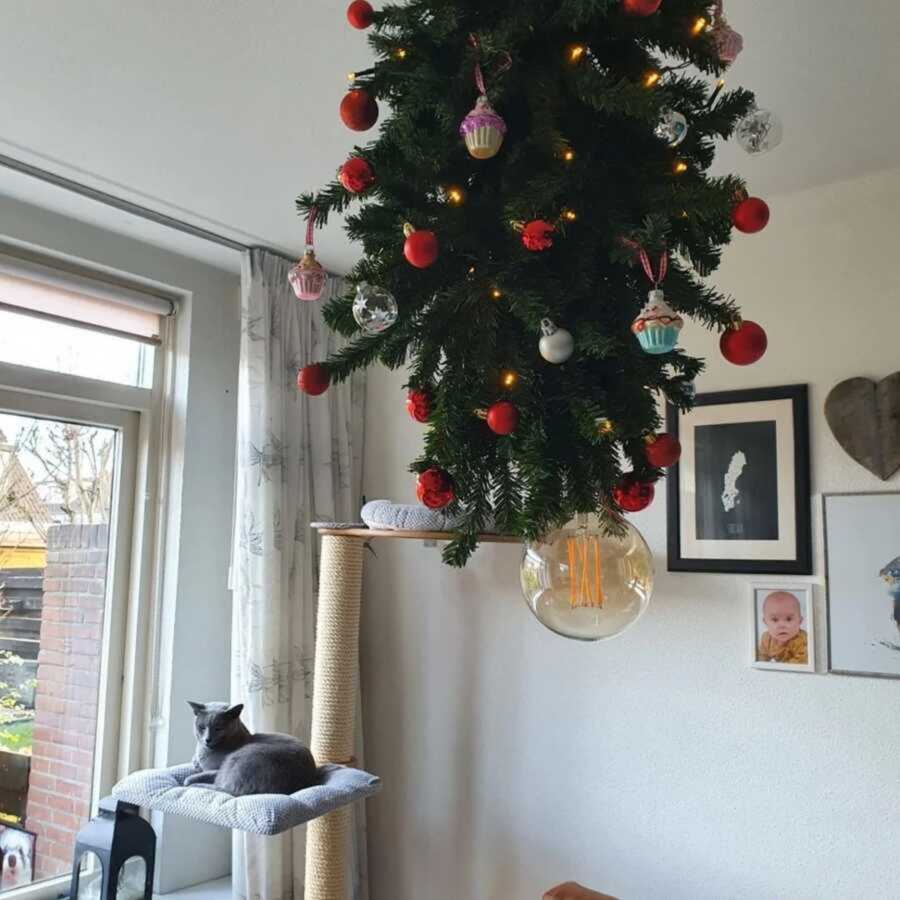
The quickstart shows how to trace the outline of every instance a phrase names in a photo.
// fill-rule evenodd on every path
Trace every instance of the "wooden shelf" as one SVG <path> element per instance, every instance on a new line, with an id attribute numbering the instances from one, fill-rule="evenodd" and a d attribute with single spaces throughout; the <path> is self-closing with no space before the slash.
<path id="1" fill-rule="evenodd" d="M 429 541 L 452 541 L 456 535 L 452 532 L 408 531 L 382 530 L 363 528 L 335 528 L 324 526 L 316 526 L 321 535 L 328 535 L 357 538 L 366 540 L 376 538 Z M 514 536 L 493 534 L 479 535 L 479 543 L 486 543 L 519 544 L 523 543 L 522 539 Z"/>

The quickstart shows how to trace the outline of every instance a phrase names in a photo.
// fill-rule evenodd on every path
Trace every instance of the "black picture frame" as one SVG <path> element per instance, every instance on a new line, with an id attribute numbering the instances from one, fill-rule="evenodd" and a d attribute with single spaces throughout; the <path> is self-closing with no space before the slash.
<path id="1" fill-rule="evenodd" d="M 811 526 L 811 502 L 808 386 L 801 384 L 764 388 L 697 394 L 694 407 L 731 406 L 735 404 L 787 400 L 792 404 L 794 485 L 793 512 L 796 554 L 792 559 L 693 558 L 682 555 L 681 536 L 682 497 L 681 492 L 681 464 L 669 468 L 667 480 L 667 532 L 668 571 L 764 575 L 813 575 L 813 560 Z M 680 439 L 682 435 L 681 422 L 683 415 L 670 404 L 667 409 L 667 431 Z"/>

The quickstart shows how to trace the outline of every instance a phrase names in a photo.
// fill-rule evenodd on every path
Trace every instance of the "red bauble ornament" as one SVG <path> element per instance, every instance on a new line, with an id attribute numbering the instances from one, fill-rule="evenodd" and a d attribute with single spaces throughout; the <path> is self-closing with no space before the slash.
<path id="1" fill-rule="evenodd" d="M 342 120 L 347 127 L 355 131 L 365 131 L 369 129 L 376 123 L 379 113 L 378 105 L 374 98 L 364 89 L 352 89 L 344 97 L 340 106 L 340 115 Z"/>
<path id="2" fill-rule="evenodd" d="M 424 269 L 429 267 L 437 260 L 439 253 L 439 247 L 437 238 L 433 231 L 407 229 L 407 236 L 404 248 L 404 254 L 408 262 L 415 267 Z"/>
<path id="3" fill-rule="evenodd" d="M 654 14 L 659 10 L 662 0 L 621 0 L 622 10 L 626 15 L 640 17 L 647 17 Z"/>
<path id="4" fill-rule="evenodd" d="M 487 412 L 486 421 L 489 428 L 496 434 L 505 436 L 514 432 L 518 426 L 519 420 L 519 413 L 515 405 L 508 401 L 501 401 L 492 405 Z"/>
<path id="5" fill-rule="evenodd" d="M 365 0 L 354 0 L 349 6 L 347 10 L 347 18 L 350 25 L 355 28 L 363 31 L 372 25 L 374 10 L 370 3 Z"/>
<path id="6" fill-rule="evenodd" d="M 431 411 L 431 400 L 430 396 L 427 392 L 418 390 L 411 390 L 408 395 L 406 406 L 408 412 L 413 419 L 420 423 L 426 423 L 430 417 Z"/>
<path id="7" fill-rule="evenodd" d="M 624 512 L 635 513 L 646 509 L 653 501 L 655 494 L 655 489 L 653 484 L 649 482 L 643 482 L 637 479 L 634 473 L 628 473 L 622 477 L 619 483 L 613 490 L 613 500 Z"/>
<path id="8" fill-rule="evenodd" d="M 765 228 L 770 218 L 770 210 L 767 204 L 761 198 L 749 197 L 740 201 L 732 210 L 732 222 L 739 231 L 750 234 L 759 232 Z"/>
<path id="9" fill-rule="evenodd" d="M 682 449 L 679 441 L 673 434 L 663 433 L 657 435 L 646 443 L 645 456 L 648 464 L 656 468 L 667 468 L 675 464 L 679 461 Z"/>
<path id="10" fill-rule="evenodd" d="M 419 475 L 417 482 L 417 496 L 420 502 L 430 509 L 441 509 L 447 506 L 454 500 L 455 496 L 451 477 L 445 470 L 436 467 L 432 467 Z"/>
<path id="11" fill-rule="evenodd" d="M 339 179 L 343 187 L 350 193 L 359 194 L 367 190 L 376 181 L 371 165 L 364 159 L 357 156 L 348 160 L 341 168 L 339 172 Z"/>
<path id="12" fill-rule="evenodd" d="M 299 370 L 297 381 L 297 386 L 300 391 L 312 396 L 318 396 L 324 393 L 328 388 L 330 384 L 330 374 L 324 365 L 318 363 L 308 365 Z"/>
<path id="13" fill-rule="evenodd" d="M 536 252 L 542 251 L 548 249 L 553 246 L 555 229 L 554 225 L 544 220 L 535 220 L 528 223 L 524 228 L 522 232 L 522 241 L 524 245 L 529 251 Z"/>
<path id="14" fill-rule="evenodd" d="M 737 328 L 730 328 L 723 333 L 720 340 L 720 349 L 726 360 L 736 365 L 751 365 L 763 357 L 767 350 L 768 342 L 765 330 L 755 322 L 744 320 Z"/>

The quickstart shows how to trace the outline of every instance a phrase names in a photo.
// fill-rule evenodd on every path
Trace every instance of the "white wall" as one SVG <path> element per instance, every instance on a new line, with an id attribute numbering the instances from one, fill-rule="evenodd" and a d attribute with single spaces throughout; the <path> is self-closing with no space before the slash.
<path id="1" fill-rule="evenodd" d="M 192 718 L 186 699 L 221 699 L 229 696 L 231 596 L 226 583 L 230 552 L 239 340 L 239 278 L 189 259 L 48 211 L 0 197 L 0 235 L 188 292 L 177 324 L 174 447 L 171 470 L 162 474 L 170 481 L 166 592 L 161 670 L 164 678 L 161 717 L 154 732 L 156 765 L 170 765 L 188 760 L 193 752 Z M 153 819 L 160 837 L 157 870 L 160 889 L 166 891 L 226 874 L 230 869 L 230 833 L 169 816 Z"/>
<path id="2" fill-rule="evenodd" d="M 543 629 L 525 608 L 517 586 L 519 549 L 484 546 L 463 573 L 442 567 L 438 552 L 412 542 L 380 542 L 367 564 L 363 646 L 363 683 L 368 767 L 384 777 L 385 791 L 368 805 L 373 900 L 528 900 L 569 877 L 624 898 L 817 898 L 887 900 L 900 894 L 899 822 L 900 681 L 758 671 L 749 667 L 747 576 L 669 575 L 665 570 L 665 497 L 660 495 L 650 511 L 634 518 L 657 556 L 658 581 L 651 609 L 634 629 L 615 642 L 588 646 L 566 641 Z M 700 391 L 808 382 L 811 391 L 816 580 L 822 584 L 821 491 L 900 490 L 900 477 L 886 486 L 847 458 L 830 435 L 821 410 L 830 387 L 850 376 L 883 377 L 900 368 L 896 209 L 900 208 L 900 170 L 773 200 L 773 222 L 760 236 L 737 236 L 718 279 L 770 333 L 770 353 L 752 369 L 729 367 L 719 356 L 715 338 L 696 325 L 685 328 L 684 346 L 710 360 Z M 404 470 L 420 436 L 404 409 L 401 374 L 378 370 L 369 379 L 366 494 L 413 502 L 412 479 Z M 823 590 L 817 596 L 820 626 L 824 626 Z"/>

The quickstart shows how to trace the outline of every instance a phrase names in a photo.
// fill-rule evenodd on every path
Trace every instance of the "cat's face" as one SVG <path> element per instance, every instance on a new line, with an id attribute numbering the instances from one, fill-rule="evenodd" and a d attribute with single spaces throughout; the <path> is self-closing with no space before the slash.
<path id="1" fill-rule="evenodd" d="M 225 703 L 218 702 L 202 703 L 187 701 L 194 712 L 194 732 L 198 742 L 209 748 L 213 749 L 221 745 L 238 732 L 240 725 L 239 717 L 243 708 L 243 703 L 230 707 Z"/>

